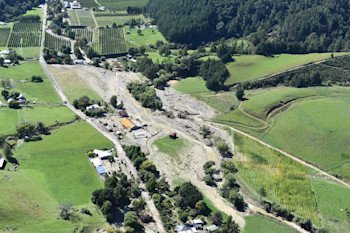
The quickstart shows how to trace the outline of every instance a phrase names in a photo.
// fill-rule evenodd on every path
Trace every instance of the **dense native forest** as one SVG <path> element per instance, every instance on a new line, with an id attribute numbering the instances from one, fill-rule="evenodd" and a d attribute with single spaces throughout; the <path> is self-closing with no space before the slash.
<path id="1" fill-rule="evenodd" d="M 250 41 L 255 47 L 257 53 L 268 54 L 284 52 L 293 53 L 321 52 L 326 51 L 346 51 L 350 49 L 350 2 L 346 0 L 250 0 L 243 1 L 239 0 L 183 0 L 179 1 L 169 0 L 150 0 L 147 6 L 147 10 L 156 21 L 161 32 L 172 42 L 197 45 L 206 42 L 223 38 L 244 38 Z"/>
<path id="2" fill-rule="evenodd" d="M 39 4 L 44 2 L 44 0 L 0 0 L 0 21 L 9 21 L 13 19 L 15 17 L 25 13 L 27 10 L 31 10 L 33 6 L 34 7 L 39 5 Z"/>

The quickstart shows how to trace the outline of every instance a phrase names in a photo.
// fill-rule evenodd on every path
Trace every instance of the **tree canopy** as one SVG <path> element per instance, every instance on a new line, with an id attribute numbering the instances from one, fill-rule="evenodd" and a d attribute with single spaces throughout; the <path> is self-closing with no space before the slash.
<path id="1" fill-rule="evenodd" d="M 350 46 L 350 20 L 348 16 L 350 12 L 350 2 L 346 0 L 317 0 L 313 1 L 305 0 L 249 0 L 245 1 L 237 0 L 185 0 L 181 1 L 165 0 L 150 0 L 147 6 L 148 11 L 158 24 L 159 29 L 169 41 L 188 44 L 197 44 L 222 38 L 246 38 L 255 46 L 257 53 L 265 55 L 282 52 L 296 53 L 349 50 Z"/>

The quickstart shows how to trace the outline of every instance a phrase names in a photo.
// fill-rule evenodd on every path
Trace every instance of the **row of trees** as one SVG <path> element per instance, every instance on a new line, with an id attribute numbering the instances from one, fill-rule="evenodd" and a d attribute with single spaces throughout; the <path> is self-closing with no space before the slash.
<path id="1" fill-rule="evenodd" d="M 161 110 L 163 106 L 161 100 L 157 97 L 156 92 L 153 88 L 150 87 L 147 83 L 131 82 L 127 84 L 127 88 L 128 90 L 133 96 L 137 101 L 140 101 L 143 107 L 148 108 Z"/>
<path id="2" fill-rule="evenodd" d="M 25 13 L 27 10 L 31 10 L 34 7 L 36 7 L 45 2 L 44 0 L 13 0 L 9 1 L 7 0 L 4 0 L 0 1 L 0 21 L 10 21 L 17 17 L 18 16 Z"/>

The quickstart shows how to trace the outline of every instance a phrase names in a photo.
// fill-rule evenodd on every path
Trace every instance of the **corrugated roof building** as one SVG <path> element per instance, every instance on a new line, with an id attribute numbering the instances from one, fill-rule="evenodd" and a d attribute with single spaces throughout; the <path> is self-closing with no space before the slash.
<path id="1" fill-rule="evenodd" d="M 130 131 L 135 130 L 137 130 L 139 127 L 134 124 L 129 118 L 122 118 L 120 121 L 123 126 L 124 127 L 128 130 Z"/>

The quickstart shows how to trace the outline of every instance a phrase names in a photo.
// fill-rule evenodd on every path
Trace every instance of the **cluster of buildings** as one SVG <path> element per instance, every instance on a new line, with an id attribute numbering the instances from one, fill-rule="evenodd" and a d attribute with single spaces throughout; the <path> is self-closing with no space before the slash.
<path id="1" fill-rule="evenodd" d="M 203 221 L 200 219 L 195 219 L 194 221 L 193 219 L 191 224 L 187 224 L 175 226 L 178 233 L 207 233 L 214 232 L 219 229 L 216 225 L 212 225 L 205 227 Z"/>
<path id="2" fill-rule="evenodd" d="M 10 50 L 2 50 L 0 53 L 0 55 L 3 59 L 4 57 L 4 59 L 3 63 L 8 65 L 13 63 L 10 61 L 12 60 L 6 59 L 5 58 L 10 54 Z"/>
<path id="3" fill-rule="evenodd" d="M 81 9 L 81 6 L 79 2 L 77 1 L 70 2 L 66 1 L 62 1 L 63 8 L 70 9 Z"/>
<path id="4" fill-rule="evenodd" d="M 20 94 L 17 98 L 13 99 L 14 98 L 8 98 L 7 101 L 9 103 L 12 101 L 18 101 L 20 105 L 21 104 L 26 104 L 27 102 L 27 100 L 23 94 Z"/>
<path id="5" fill-rule="evenodd" d="M 99 175 L 107 175 L 107 173 L 104 167 L 103 166 L 102 160 L 105 160 L 113 157 L 113 155 L 111 151 L 109 150 L 100 150 L 96 149 L 92 151 L 96 156 L 95 158 L 91 158 L 89 159 L 91 163 L 92 163 Z"/>

